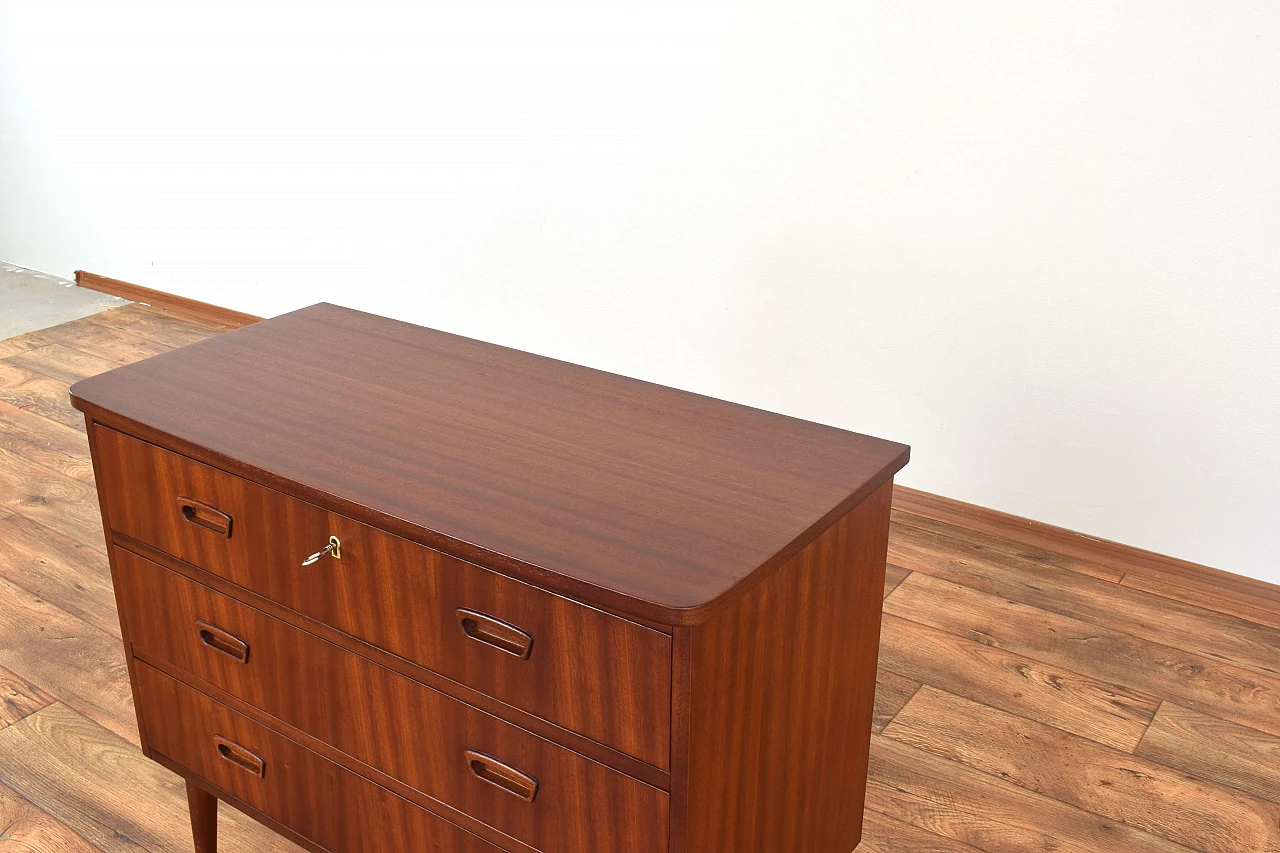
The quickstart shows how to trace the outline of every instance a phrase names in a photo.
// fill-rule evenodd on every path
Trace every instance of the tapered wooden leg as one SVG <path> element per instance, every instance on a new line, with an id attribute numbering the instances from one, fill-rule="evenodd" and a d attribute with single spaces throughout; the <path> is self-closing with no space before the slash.
<path id="1" fill-rule="evenodd" d="M 186 786 L 194 843 L 195 853 L 217 853 L 217 820 L 218 802 L 217 798 L 188 780 Z"/>

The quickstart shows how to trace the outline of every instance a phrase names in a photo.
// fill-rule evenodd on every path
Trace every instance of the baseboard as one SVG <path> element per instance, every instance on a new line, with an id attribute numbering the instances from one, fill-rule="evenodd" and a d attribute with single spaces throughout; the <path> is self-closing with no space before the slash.
<path id="1" fill-rule="evenodd" d="M 1114 567 L 1128 573 L 1211 593 L 1269 609 L 1280 609 L 1280 586 L 1256 579 L 1103 539 L 971 504 L 896 485 L 894 491 L 894 509 L 1040 547 L 1044 549 Z"/>
<path id="2" fill-rule="evenodd" d="M 89 272 L 78 270 L 74 273 L 77 286 L 117 296 L 137 302 L 142 302 L 176 315 L 183 316 L 205 322 L 236 328 L 258 322 L 264 318 L 126 282 Z"/>

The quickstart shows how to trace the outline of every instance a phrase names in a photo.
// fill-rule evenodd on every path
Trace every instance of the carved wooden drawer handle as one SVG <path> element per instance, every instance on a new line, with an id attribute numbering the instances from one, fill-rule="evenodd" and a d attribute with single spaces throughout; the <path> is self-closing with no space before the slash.
<path id="1" fill-rule="evenodd" d="M 246 642 L 215 626 L 203 621 L 196 621 L 196 627 L 198 636 L 203 645 L 228 656 L 242 663 L 247 663 L 250 648 Z"/>
<path id="2" fill-rule="evenodd" d="M 534 801 L 538 788 L 538 781 L 496 759 L 478 752 L 467 750 L 464 755 L 473 774 L 482 780 L 491 784 L 530 803 Z"/>
<path id="3" fill-rule="evenodd" d="M 215 736 L 214 741 L 220 757 L 232 764 L 260 778 L 265 777 L 265 763 L 262 758 L 242 746 L 221 736 Z"/>
<path id="4" fill-rule="evenodd" d="M 459 608 L 456 613 L 461 628 L 468 637 L 492 646 L 519 658 L 526 659 L 530 656 L 534 637 L 516 627 L 490 616 L 464 608 Z"/>
<path id="5" fill-rule="evenodd" d="M 227 538 L 231 535 L 232 520 L 231 516 L 197 500 L 179 496 L 177 503 L 181 514 L 185 521 L 213 532 Z"/>

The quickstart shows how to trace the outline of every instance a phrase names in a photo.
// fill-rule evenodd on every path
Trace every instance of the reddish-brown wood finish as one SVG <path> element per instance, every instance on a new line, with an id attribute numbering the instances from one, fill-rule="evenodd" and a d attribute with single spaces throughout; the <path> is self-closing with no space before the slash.
<path id="1" fill-rule="evenodd" d="M 664 791 L 670 791 L 670 774 L 638 759 L 528 713 L 349 635 L 314 619 L 304 617 L 276 602 L 231 583 L 220 576 L 207 572 L 118 533 L 115 538 L 119 550 L 132 552 L 226 596 L 237 600 L 421 683 L 427 685 L 547 739 L 559 743 L 580 754 L 612 767 Z M 253 712 L 241 706 L 228 694 L 215 694 L 216 699 L 252 717 Z M 168 674 L 183 681 L 184 672 L 161 667 Z"/>
<path id="2" fill-rule="evenodd" d="M 436 853 L 497 853 L 500 849 L 221 705 L 144 664 L 139 664 L 139 713 L 153 737 L 155 751 L 324 848 L 333 851 L 367 851 L 371 853 L 397 853 L 401 851 L 432 851 Z M 215 737 L 224 737 L 262 758 L 266 771 L 261 777 L 222 757 L 216 748 Z"/>
<path id="3" fill-rule="evenodd" d="M 114 530 L 226 578 L 283 605 L 665 770 L 669 762 L 670 636 L 540 590 L 110 430 L 96 426 L 99 479 Z M 527 660 L 467 635 L 456 614 L 459 608 L 475 610 L 518 627 L 534 639 Z M 302 559 L 322 548 L 332 534 L 340 537 L 342 559 L 328 557 L 303 568 Z M 180 510 L 192 503 L 205 507 L 193 523 Z"/>
<path id="4" fill-rule="evenodd" d="M 190 780 L 186 781 L 186 791 L 190 815 L 195 853 L 217 853 L 217 823 L 218 801 L 216 797 Z"/>
<path id="5" fill-rule="evenodd" d="M 216 853 L 216 796 L 316 853 L 432 851 L 532 853 L 847 853 L 860 839 L 893 472 L 906 463 L 906 447 L 328 306 L 318 306 L 78 383 L 72 399 L 85 412 L 144 753 L 187 778 L 196 853 Z"/>
<path id="6" fill-rule="evenodd" d="M 428 795 L 440 803 L 442 813 L 469 815 L 538 849 L 649 853 L 667 846 L 667 794 L 533 735 L 125 551 L 116 554 L 116 581 L 122 589 L 135 655 L 154 658 L 187 671 Z M 530 803 L 473 771 L 467 751 L 480 753 L 537 781 L 537 795 Z M 210 643 L 201 622 L 248 648 L 244 656 Z M 593 817 L 608 812 L 609 821 Z"/>
<path id="7" fill-rule="evenodd" d="M 670 624 L 694 624 L 789 558 L 906 463 L 908 447 L 329 305 L 318 305 L 199 342 L 80 382 L 70 389 L 76 405 L 101 421 L 357 519 L 594 604 Z"/>
<path id="8" fill-rule="evenodd" d="M 859 843 L 865 794 L 892 485 L 887 483 L 764 582 L 707 623 L 690 629 L 689 757 L 684 824 L 674 829 L 684 835 L 686 852 L 723 851 L 737 853 L 847 853 Z"/>

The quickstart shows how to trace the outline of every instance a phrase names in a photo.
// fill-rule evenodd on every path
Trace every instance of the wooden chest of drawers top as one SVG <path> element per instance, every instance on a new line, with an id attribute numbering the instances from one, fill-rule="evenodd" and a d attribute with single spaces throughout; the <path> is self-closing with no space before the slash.
<path id="1" fill-rule="evenodd" d="M 228 333 L 79 383 L 72 388 L 74 403 L 95 420 L 344 516 L 598 607 L 662 625 L 695 625 L 792 556 L 879 487 L 908 461 L 905 446 L 324 304 Z"/>

